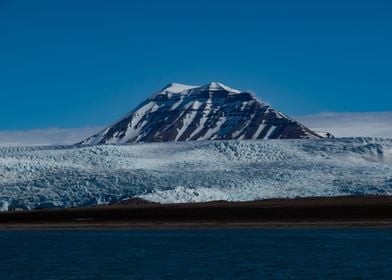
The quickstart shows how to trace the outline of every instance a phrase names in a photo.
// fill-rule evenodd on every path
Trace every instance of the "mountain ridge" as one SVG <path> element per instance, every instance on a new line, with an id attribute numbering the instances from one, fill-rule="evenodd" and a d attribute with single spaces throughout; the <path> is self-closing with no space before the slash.
<path id="1" fill-rule="evenodd" d="M 249 92 L 236 90 L 218 82 L 212 82 L 201 86 L 196 86 L 173 83 L 169 84 L 146 100 L 119 120 L 102 131 L 84 140 L 79 144 L 123 144 L 145 142 L 193 141 L 210 140 L 251 139 L 314 139 L 325 138 L 320 134 L 311 130 L 305 126 L 268 105 Z"/>

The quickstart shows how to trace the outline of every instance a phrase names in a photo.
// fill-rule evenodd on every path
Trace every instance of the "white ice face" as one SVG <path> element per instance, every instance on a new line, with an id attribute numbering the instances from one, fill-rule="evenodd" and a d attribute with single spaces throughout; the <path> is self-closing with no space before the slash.
<path id="1" fill-rule="evenodd" d="M 392 194 L 392 140 L 384 139 L 353 138 L 349 139 L 317 140 L 245 140 L 156 143 L 113 146 L 109 145 L 80 147 L 68 146 L 34 147 L 0 147 L 0 208 L 5 211 L 8 206 L 28 208 L 42 207 L 65 207 L 106 203 L 124 198 L 136 196 L 165 203 L 172 202 L 189 202 L 219 200 L 242 201 L 269 198 L 348 195 L 353 194 Z"/>

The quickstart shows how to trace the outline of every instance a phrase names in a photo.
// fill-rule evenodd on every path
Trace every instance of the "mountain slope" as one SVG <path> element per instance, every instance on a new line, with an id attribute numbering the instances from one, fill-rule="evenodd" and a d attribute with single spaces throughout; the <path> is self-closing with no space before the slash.
<path id="1" fill-rule="evenodd" d="M 253 139 L 298 139 L 307 138 L 312 139 L 323 138 L 322 136 L 256 99 L 252 94 L 236 90 L 219 83 L 213 82 L 203 86 L 190 86 L 179 84 L 170 84 L 142 103 L 118 122 L 110 126 L 103 131 L 85 140 L 80 144 L 119 144 L 143 142 L 158 142 L 204 140 Z"/>

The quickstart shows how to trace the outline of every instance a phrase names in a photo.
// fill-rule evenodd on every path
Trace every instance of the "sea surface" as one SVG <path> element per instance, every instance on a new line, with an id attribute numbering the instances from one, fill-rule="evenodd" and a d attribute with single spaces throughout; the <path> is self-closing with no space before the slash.
<path id="1" fill-rule="evenodd" d="M 79 231 L 0 231 L 0 280 L 23 279 L 203 279 L 392 279 L 392 230 L 378 229 L 345 230 L 341 229 L 325 230 L 312 229 L 297 230 L 189 230 Z"/>

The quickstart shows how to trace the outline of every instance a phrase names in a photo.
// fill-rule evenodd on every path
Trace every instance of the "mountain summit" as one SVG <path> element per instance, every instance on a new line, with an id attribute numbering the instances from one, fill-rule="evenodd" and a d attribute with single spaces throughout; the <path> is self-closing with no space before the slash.
<path id="1" fill-rule="evenodd" d="M 260 101 L 249 92 L 236 90 L 215 81 L 203 86 L 191 86 L 175 83 L 170 84 L 146 100 L 116 123 L 97 134 L 81 142 L 81 144 L 120 144 L 146 142 L 189 141 L 235 139 L 311 139 L 324 138 L 322 136 Z"/>

